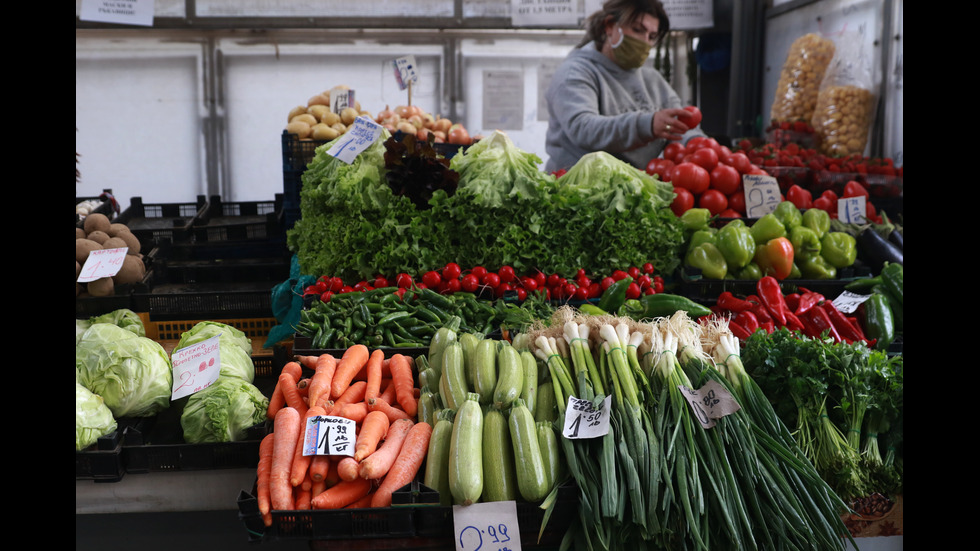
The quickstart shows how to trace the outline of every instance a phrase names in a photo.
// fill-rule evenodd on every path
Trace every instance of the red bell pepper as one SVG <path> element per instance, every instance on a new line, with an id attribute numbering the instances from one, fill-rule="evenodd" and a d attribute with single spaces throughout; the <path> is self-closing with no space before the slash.
<path id="1" fill-rule="evenodd" d="M 825 332 L 837 342 L 841 342 L 842 340 L 828 314 L 821 305 L 816 305 L 808 310 L 805 315 L 809 320 L 813 328 L 818 332 L 817 336 L 823 335 Z"/>
<path id="2" fill-rule="evenodd" d="M 749 338 L 750 332 L 745 328 L 733 321 L 729 321 L 728 326 L 734 336 L 736 336 L 739 340 L 744 341 Z"/>
<path id="3" fill-rule="evenodd" d="M 753 312 L 749 310 L 744 310 L 735 315 L 732 321 L 736 323 L 745 329 L 750 333 L 754 333 L 760 326 L 759 321 Z"/>
<path id="4" fill-rule="evenodd" d="M 860 330 L 841 312 L 837 308 L 831 301 L 826 301 L 822 304 L 822 308 L 826 311 L 836 330 L 843 340 L 849 343 L 858 342 L 867 342 Z"/>
<path id="5" fill-rule="evenodd" d="M 786 326 L 786 308 L 781 288 L 777 279 L 772 276 L 764 276 L 757 281 L 757 292 L 764 306 L 769 310 L 772 315 L 773 321 L 781 326 Z"/>
<path id="6" fill-rule="evenodd" d="M 718 297 L 717 302 L 717 306 L 726 310 L 737 313 L 749 310 L 753 307 L 753 304 L 747 300 L 736 297 L 729 291 L 723 291 Z"/>
<path id="7" fill-rule="evenodd" d="M 809 291 L 805 291 L 800 297 L 799 305 L 793 312 L 798 316 L 803 314 L 814 306 L 823 302 L 825 298 L 822 294 Z"/>
<path id="8" fill-rule="evenodd" d="M 764 244 L 758 245 L 756 249 L 755 260 L 764 274 L 774 277 L 779 280 L 787 278 L 790 274 L 792 270 L 794 258 L 794 250 L 792 244 L 788 238 L 784 237 L 779 237 L 770 240 Z"/>

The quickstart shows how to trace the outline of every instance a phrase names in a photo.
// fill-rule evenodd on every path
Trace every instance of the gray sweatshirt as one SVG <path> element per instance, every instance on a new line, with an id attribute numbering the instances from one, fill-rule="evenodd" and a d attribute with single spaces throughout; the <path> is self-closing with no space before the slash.
<path id="1" fill-rule="evenodd" d="M 546 93 L 549 113 L 549 125 L 546 137 L 546 151 L 549 157 L 545 168 L 548 172 L 570 168 L 584 154 L 595 151 L 605 151 L 641 169 L 645 168 L 648 162 L 659 155 L 667 142 L 663 139 L 654 139 L 651 123 L 654 112 L 662 109 L 683 107 L 680 98 L 658 71 L 647 64 L 637 70 L 624 70 L 600 52 L 594 42 L 572 50 L 557 70 Z M 705 135 L 696 127 L 684 135 L 684 142 L 696 135 Z"/>

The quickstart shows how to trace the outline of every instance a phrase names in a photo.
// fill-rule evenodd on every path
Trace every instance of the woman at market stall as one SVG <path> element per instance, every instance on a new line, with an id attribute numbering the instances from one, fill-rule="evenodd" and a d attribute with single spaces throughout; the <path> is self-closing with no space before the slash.
<path id="1" fill-rule="evenodd" d="M 609 0 L 587 20 L 585 38 L 566 58 L 558 68 L 546 93 L 549 113 L 549 126 L 546 137 L 546 151 L 549 157 L 546 168 L 549 172 L 570 168 L 581 156 L 594 151 L 605 151 L 641 169 L 652 159 L 658 156 L 669 141 L 684 140 L 703 134 L 699 127 L 691 128 L 686 124 L 682 102 L 667 80 L 647 62 L 650 49 L 662 41 L 669 31 L 669 20 L 660 0 Z"/>

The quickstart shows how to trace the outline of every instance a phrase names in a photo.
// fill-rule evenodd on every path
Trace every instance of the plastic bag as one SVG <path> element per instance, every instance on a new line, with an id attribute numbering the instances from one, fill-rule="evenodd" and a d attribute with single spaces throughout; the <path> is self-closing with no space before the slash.
<path id="1" fill-rule="evenodd" d="M 861 36 L 857 33 L 847 33 L 838 38 L 836 53 L 827 69 L 818 94 L 811 124 L 814 129 L 817 148 L 823 154 L 836 157 L 864 153 L 872 124 L 876 105 L 875 85 L 869 61 L 870 56 L 865 50 Z"/>
<path id="2" fill-rule="evenodd" d="M 770 120 L 780 122 L 811 121 L 821 84 L 828 66 L 834 56 L 835 46 L 833 41 L 811 32 L 795 40 L 788 51 L 787 57 L 782 68 L 770 114 Z"/>

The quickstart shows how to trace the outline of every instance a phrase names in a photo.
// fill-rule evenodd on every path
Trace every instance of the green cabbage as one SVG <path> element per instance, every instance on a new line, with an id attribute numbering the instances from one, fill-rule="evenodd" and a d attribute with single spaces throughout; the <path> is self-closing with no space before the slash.
<path id="1" fill-rule="evenodd" d="M 76 319 L 76 342 L 84 331 L 96 323 L 107 323 L 115 325 L 128 330 L 139 336 L 146 337 L 145 327 L 142 320 L 137 313 L 127 308 L 123 308 L 97 316 L 93 316 L 87 319 Z"/>
<path id="2" fill-rule="evenodd" d="M 77 380 L 89 390 L 101 396 L 115 417 L 149 417 L 169 407 L 172 390 L 172 368 L 169 356 L 160 344 L 150 338 L 137 336 L 132 332 L 112 324 L 96 323 L 87 329 L 76 343 L 76 360 Z"/>
<path id="3" fill-rule="evenodd" d="M 201 343 L 218 335 L 219 350 L 221 362 L 220 375 L 236 377 L 250 383 L 254 381 L 254 363 L 251 356 L 252 352 L 251 341 L 244 332 L 230 325 L 214 321 L 203 321 L 196 324 L 190 329 L 182 334 L 174 350 Z"/>
<path id="4" fill-rule="evenodd" d="M 189 443 L 220 442 L 231 442 L 245 439 L 247 430 L 251 427 L 263 422 L 267 414 L 269 401 L 256 386 L 250 383 L 234 377 L 220 377 L 208 387 L 189 396 L 183 410 L 181 421 L 185 441 Z"/>
<path id="5" fill-rule="evenodd" d="M 111 433 L 117 429 L 117 422 L 101 397 L 76 382 L 76 451 L 85 449 L 92 445 L 101 437 Z"/>

